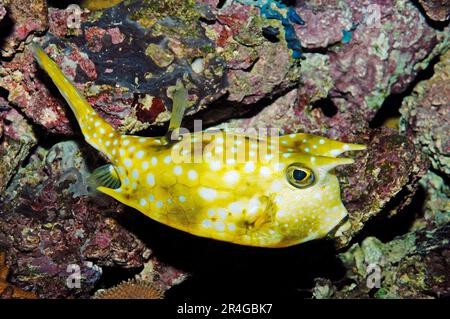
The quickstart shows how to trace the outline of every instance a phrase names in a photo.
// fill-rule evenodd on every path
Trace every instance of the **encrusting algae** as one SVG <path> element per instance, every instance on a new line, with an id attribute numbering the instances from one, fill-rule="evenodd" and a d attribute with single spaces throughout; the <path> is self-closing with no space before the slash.
<path id="1" fill-rule="evenodd" d="M 111 163 L 96 170 L 94 175 L 101 185 L 96 189 L 162 223 L 195 235 L 244 245 L 264 247 L 285 247 L 324 237 L 333 231 L 340 230 L 348 214 L 341 201 L 339 184 L 334 172 L 335 166 L 354 163 L 352 159 L 336 157 L 344 152 L 365 149 L 364 145 L 338 142 L 324 137 L 302 133 L 283 136 L 259 137 L 222 131 L 182 132 L 179 128 L 187 103 L 187 92 L 180 80 L 173 95 L 173 109 L 169 132 L 180 132 L 177 139 L 165 137 L 145 137 L 122 135 L 99 115 L 40 47 L 34 45 L 36 60 L 50 76 L 73 111 L 87 142 L 107 157 Z"/>

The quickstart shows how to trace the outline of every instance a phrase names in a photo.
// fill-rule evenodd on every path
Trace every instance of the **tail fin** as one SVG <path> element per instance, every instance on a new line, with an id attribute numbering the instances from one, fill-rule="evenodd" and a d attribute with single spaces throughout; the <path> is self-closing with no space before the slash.
<path id="1" fill-rule="evenodd" d="M 56 63 L 50 58 L 38 44 L 34 43 L 32 45 L 35 58 L 41 68 L 45 70 L 69 105 L 76 117 L 86 141 L 98 150 L 105 154 L 110 158 L 113 158 L 112 147 L 119 143 L 113 141 L 119 140 L 121 136 L 115 131 L 113 127 L 97 114 L 92 107 L 69 79 L 68 80 Z"/>

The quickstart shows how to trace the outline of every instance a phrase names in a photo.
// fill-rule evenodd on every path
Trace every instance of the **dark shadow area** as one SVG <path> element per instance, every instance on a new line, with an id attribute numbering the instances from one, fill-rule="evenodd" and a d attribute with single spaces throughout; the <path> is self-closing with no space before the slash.
<path id="1" fill-rule="evenodd" d="M 325 116 L 331 118 L 337 114 L 338 112 L 338 108 L 330 98 L 324 98 L 317 101 L 312 104 L 312 110 L 318 108 L 320 109 Z"/>
<path id="2" fill-rule="evenodd" d="M 420 71 L 414 80 L 407 87 L 404 92 L 392 94 L 387 97 L 378 111 L 375 116 L 369 124 L 370 128 L 376 128 L 381 127 L 386 120 L 393 117 L 399 117 L 400 115 L 399 110 L 405 98 L 411 95 L 416 86 L 421 82 L 430 79 L 434 74 L 434 67 L 440 60 L 440 54 L 432 59 L 428 65 L 424 70 Z"/>
<path id="3" fill-rule="evenodd" d="M 217 4 L 216 8 L 219 9 L 223 8 L 224 4 L 225 6 L 226 0 L 219 0 Z"/>
<path id="4" fill-rule="evenodd" d="M 14 22 L 11 18 L 9 14 L 7 13 L 5 17 L 0 21 L 0 48 L 1 48 L 5 45 L 5 41 L 8 36 L 12 34 L 14 26 Z"/>
<path id="5" fill-rule="evenodd" d="M 156 222 L 142 214 L 131 209 L 127 209 L 127 214 L 121 214 L 118 219 L 120 224 L 135 234 L 152 248 L 154 254 L 160 261 L 192 274 L 186 281 L 168 292 L 167 298 L 171 299 L 190 298 L 212 298 L 241 295 L 252 296 L 287 296 L 304 298 L 311 296 L 310 290 L 313 286 L 313 278 L 322 277 L 338 280 L 342 278 L 345 272 L 336 256 L 336 252 L 331 241 L 323 240 L 314 241 L 287 248 L 277 249 L 247 247 L 194 236 L 171 228 Z"/>
<path id="6" fill-rule="evenodd" d="M 428 25 L 431 27 L 440 31 L 442 31 L 446 28 L 445 27 L 449 25 L 450 21 L 435 21 L 429 18 L 426 13 L 425 10 L 418 0 L 411 0 L 412 4 L 417 8 L 425 19 Z"/>
<path id="7" fill-rule="evenodd" d="M 75 4 L 80 5 L 82 1 L 80 0 L 48 0 L 48 5 L 52 7 L 61 9 L 65 9 L 71 4 Z"/>

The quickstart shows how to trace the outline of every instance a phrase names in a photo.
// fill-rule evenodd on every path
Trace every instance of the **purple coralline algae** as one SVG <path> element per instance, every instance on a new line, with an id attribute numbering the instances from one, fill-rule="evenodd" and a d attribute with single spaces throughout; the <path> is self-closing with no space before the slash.
<path id="1" fill-rule="evenodd" d="M 0 17 L 5 8 L 6 8 L 8 18 L 1 22 L 2 33 L 5 33 L 0 46 L 0 55 L 4 57 L 12 57 L 18 49 L 22 50 L 24 46 L 24 42 L 31 34 L 41 34 L 48 29 L 48 12 L 47 1 L 43 0 L 16 0 L 12 1 L 6 1 L 4 5 L 0 5 Z"/>
<path id="2" fill-rule="evenodd" d="M 428 17 L 432 19 L 433 20 L 442 22 L 447 21 L 450 19 L 450 1 L 448 0 L 419 0 L 420 5 L 422 6 Z"/>
<path id="3" fill-rule="evenodd" d="M 449 177 L 450 175 L 450 87 L 450 50 L 447 53 L 441 56 L 439 61 L 434 67 L 434 73 L 433 77 L 418 84 L 410 96 L 406 97 L 400 110 L 402 117 L 400 123 L 401 131 L 409 135 L 425 154 L 427 154 L 432 162 L 433 168 Z"/>

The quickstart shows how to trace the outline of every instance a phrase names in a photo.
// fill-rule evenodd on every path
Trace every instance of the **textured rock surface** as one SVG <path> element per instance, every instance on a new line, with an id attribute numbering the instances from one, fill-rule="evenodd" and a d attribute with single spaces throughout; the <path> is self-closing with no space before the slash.
<path id="1" fill-rule="evenodd" d="M 441 37 L 448 37 L 448 32 L 440 34 L 430 27 L 414 6 L 408 1 L 379 2 L 381 1 L 331 1 L 324 7 L 321 2 L 305 2 L 306 7 L 301 10 L 303 17 L 310 22 L 298 30 L 299 36 L 303 43 L 312 47 L 322 47 L 328 50 L 324 64 L 322 77 L 330 77 L 332 85 L 327 95 L 330 102 L 335 105 L 337 112 L 331 119 L 321 114 L 320 108 L 311 108 L 310 96 L 315 97 L 313 93 L 319 89 L 309 86 L 300 86 L 298 110 L 299 115 L 294 127 L 320 132 L 330 131 L 331 136 L 340 137 L 351 127 L 356 132 L 360 131 L 360 126 L 372 119 L 388 95 L 402 92 L 421 69 L 426 66 L 423 61 L 444 50 Z M 346 30 L 354 23 L 358 24 L 349 44 L 341 44 L 342 30 Z M 439 40 L 440 45 L 436 46 Z"/>
<path id="2" fill-rule="evenodd" d="M 390 129 L 380 129 L 372 132 L 368 144 L 370 148 L 368 153 L 359 155 L 362 159 L 358 160 L 356 164 L 343 167 L 338 170 L 338 175 L 341 182 L 343 201 L 349 212 L 351 227 L 342 237 L 337 238 L 338 246 L 345 246 L 364 226 L 374 216 L 382 213 L 386 217 L 393 216 L 411 202 L 412 197 L 417 189 L 419 180 L 427 171 L 429 164 L 428 160 L 415 147 L 414 143 L 404 136 Z"/>
<path id="3" fill-rule="evenodd" d="M 406 97 L 400 110 L 402 117 L 400 123 L 401 130 L 412 137 L 414 141 L 424 153 L 428 155 L 432 163 L 434 169 L 450 177 L 450 73 L 450 50 L 440 57 L 440 62 L 435 65 L 434 69 L 435 73 L 431 79 L 419 83 L 414 89 L 412 95 Z"/>
<path id="4" fill-rule="evenodd" d="M 48 15 L 47 0 L 15 0 L 13 1 L 9 1 L 6 5 L 9 21 L 3 21 L 2 29 L 2 43 L 0 48 L 0 52 L 3 57 L 10 57 L 14 55 L 15 51 L 23 45 L 23 41 L 27 39 L 29 35 L 43 33 L 48 27 Z M 2 10 L 0 7 L 0 16 Z"/>
<path id="5" fill-rule="evenodd" d="M 5 7 L 4 4 L 5 3 L 0 2 L 0 21 L 4 18 L 7 12 Z"/>
<path id="6" fill-rule="evenodd" d="M 38 148 L 31 158 L 29 164 L 20 170 L 11 183 L 0 206 L 0 245 L 8 247 L 7 253 L 13 280 L 18 286 L 32 290 L 41 297 L 59 298 L 73 296 L 86 297 L 100 277 L 102 269 L 96 266 L 138 267 L 142 265 L 149 252 L 141 241 L 118 224 L 113 217 L 120 213 L 123 208 L 110 199 L 102 196 L 96 198 L 88 195 L 86 178 L 89 169 L 81 153 L 89 154 L 89 150 L 79 148 L 75 142 L 70 141 L 56 144 L 49 151 Z M 68 268 L 71 263 L 81 268 L 81 289 L 71 289 L 65 283 L 74 271 Z"/>
<path id="7" fill-rule="evenodd" d="M 334 285 L 330 280 L 318 279 L 313 294 L 317 298 L 423 298 L 449 297 L 450 293 L 450 275 L 449 271 L 450 257 L 450 247 L 449 243 L 450 227 L 448 224 L 432 230 L 422 230 L 405 235 L 385 244 L 373 237 L 368 237 L 360 244 L 355 244 L 346 252 L 339 256 L 348 271 L 347 276 L 353 283 L 343 285 Z"/>
<path id="8" fill-rule="evenodd" d="M 4 192 L 10 180 L 16 173 L 19 167 L 28 156 L 31 150 L 36 144 L 36 139 L 32 128 L 23 117 L 16 110 L 12 109 L 5 103 L 3 110 L 0 103 L 0 136 L 1 140 L 0 145 L 0 193 Z"/>
<path id="9" fill-rule="evenodd" d="M 35 299 L 38 297 L 34 294 L 23 290 L 10 284 L 7 282 L 9 271 L 8 267 L 6 265 L 5 256 L 4 252 L 0 252 L 0 299 Z"/>
<path id="10" fill-rule="evenodd" d="M 445 21 L 449 19 L 450 19 L 450 1 L 448 0 L 419 0 L 420 5 L 421 4 L 425 11 L 428 16 L 432 19 L 436 21 Z"/>

